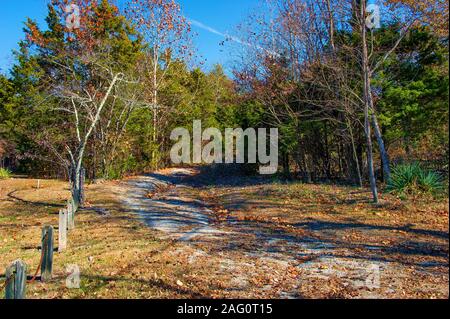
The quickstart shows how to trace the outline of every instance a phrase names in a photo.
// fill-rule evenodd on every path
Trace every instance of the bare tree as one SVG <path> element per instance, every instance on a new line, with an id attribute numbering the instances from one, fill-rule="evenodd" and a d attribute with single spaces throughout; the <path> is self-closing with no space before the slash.
<path id="1" fill-rule="evenodd" d="M 192 57 L 192 53 L 190 39 L 190 25 L 182 14 L 180 6 L 173 0 L 131 0 L 128 4 L 126 11 L 129 18 L 143 37 L 147 45 L 146 52 L 141 63 L 143 74 L 143 80 L 146 84 L 145 89 L 146 101 L 153 114 L 152 140 L 153 144 L 152 151 L 152 161 L 154 169 L 158 168 L 157 150 L 158 146 L 158 135 L 161 113 L 168 111 L 166 106 L 162 105 L 159 96 L 160 92 L 164 87 L 168 72 L 174 59 L 181 58 L 186 59 Z"/>
<path id="2" fill-rule="evenodd" d="M 119 61 L 111 37 L 103 37 L 105 20 L 117 18 L 116 22 L 126 23 L 119 15 L 117 8 L 109 7 L 108 3 L 102 2 L 100 8 L 97 1 L 79 0 L 81 25 L 79 29 L 70 29 L 62 24 L 56 25 L 57 21 L 54 21 L 53 30 L 60 38 L 55 38 L 56 44 L 49 40 L 48 34 L 38 29 L 36 25 L 32 25 L 28 37 L 31 44 L 35 45 L 39 53 L 38 58 L 43 69 L 41 90 L 44 97 L 43 107 L 48 108 L 59 121 L 55 127 L 48 128 L 49 132 L 59 130 L 59 135 L 45 134 L 43 143 L 68 170 L 73 200 L 76 205 L 80 204 L 82 183 L 81 174 L 88 144 L 102 120 L 111 122 L 116 113 L 125 114 L 139 104 L 136 94 L 137 85 L 139 81 L 131 78 L 136 73 L 133 68 Z M 54 1 L 51 13 L 53 18 L 64 21 L 64 10 L 65 1 Z M 123 25 L 123 35 L 129 35 L 127 26 Z M 136 51 L 130 51 L 128 58 L 135 56 Z M 116 15 L 111 16 L 111 9 Z"/>

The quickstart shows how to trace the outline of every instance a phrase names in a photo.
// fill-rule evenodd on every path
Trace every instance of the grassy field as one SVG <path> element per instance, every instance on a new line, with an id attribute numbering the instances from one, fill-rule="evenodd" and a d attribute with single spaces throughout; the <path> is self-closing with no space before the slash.
<path id="1" fill-rule="evenodd" d="M 234 280 L 237 275 L 224 266 L 222 248 L 209 243 L 193 245 L 164 238 L 156 231 L 144 226 L 138 216 L 126 210 L 118 198 L 125 191 L 120 181 L 87 186 L 87 207 L 76 215 L 76 229 L 68 234 L 68 250 L 54 255 L 54 280 L 44 284 L 37 281 L 27 286 L 27 298 L 199 298 L 238 297 L 263 298 L 278 297 L 286 284 L 296 288 L 301 298 L 344 298 L 360 296 L 337 277 L 330 280 L 308 279 L 307 284 L 295 286 L 299 278 L 311 278 L 310 270 L 301 268 L 301 264 L 310 261 L 310 257 L 300 258 L 283 268 L 284 273 L 277 277 L 278 269 L 274 266 L 267 270 L 242 251 L 253 247 L 242 247 L 226 253 L 227 260 L 248 266 L 254 262 L 254 273 L 246 285 L 237 291 Z M 303 238 L 313 238 L 333 246 L 333 255 L 347 258 L 378 260 L 401 269 L 402 279 L 393 287 L 386 287 L 382 296 L 389 293 L 391 298 L 448 298 L 448 200 L 419 199 L 402 201 L 391 196 L 383 196 L 382 205 L 374 206 L 368 202 L 369 195 L 367 191 L 349 187 L 319 185 L 269 183 L 257 185 L 240 186 L 224 185 L 202 185 L 184 190 L 192 197 L 200 199 L 212 209 L 211 219 L 219 227 L 231 230 L 236 223 L 246 223 L 268 232 Z M 23 259 L 29 267 L 29 275 L 33 275 L 40 257 L 39 249 L 41 229 L 45 225 L 54 225 L 57 235 L 58 213 L 69 196 L 68 183 L 51 180 L 41 180 L 39 190 L 35 179 L 8 179 L 0 181 L 0 288 L 4 281 L 4 268 L 14 260 Z M 81 270 L 81 289 L 67 289 L 65 283 L 67 277 L 66 268 L 68 264 L 78 264 Z M 206 257 L 199 256 L 199 252 L 205 252 Z"/>
<path id="2" fill-rule="evenodd" d="M 185 277 L 192 271 L 166 252 L 177 247 L 175 242 L 158 240 L 152 230 L 143 227 L 136 217 L 122 210 L 117 200 L 114 181 L 105 184 L 88 186 L 87 195 L 90 206 L 76 215 L 76 229 L 68 235 L 68 249 L 61 253 L 54 253 L 54 281 L 43 284 L 38 281 L 27 286 L 27 298 L 184 298 L 207 296 L 206 291 L 202 294 L 182 286 Z M 56 228 L 58 224 L 58 212 L 69 195 L 67 183 L 58 181 L 41 180 L 41 189 L 36 189 L 37 181 L 29 179 L 11 179 L 0 181 L 0 269 L 3 276 L 5 267 L 15 260 L 20 258 L 26 262 L 29 268 L 29 276 L 34 273 L 40 258 L 40 253 L 37 249 L 40 245 L 41 228 L 45 225 L 52 225 Z M 81 270 L 81 289 L 67 290 L 65 283 L 67 277 L 66 268 L 68 264 L 78 264 Z M 106 216 L 99 214 L 99 208 L 105 209 L 110 215 Z M 0 276 L 0 286 L 4 283 L 4 277 Z"/>

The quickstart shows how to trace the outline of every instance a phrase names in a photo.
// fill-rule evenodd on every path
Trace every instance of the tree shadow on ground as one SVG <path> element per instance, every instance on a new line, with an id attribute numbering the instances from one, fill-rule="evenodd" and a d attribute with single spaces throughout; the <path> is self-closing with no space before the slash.
<path id="1" fill-rule="evenodd" d="M 161 279 L 147 279 L 131 278 L 115 276 L 98 276 L 83 274 L 81 279 L 99 283 L 94 287 L 90 286 L 90 290 L 94 291 L 100 289 L 106 285 L 111 282 L 126 282 L 129 284 L 137 284 L 150 286 L 160 290 L 164 290 L 169 292 L 171 296 L 177 295 L 181 298 L 187 298 L 185 297 L 196 299 L 209 299 L 212 297 L 210 295 L 197 292 L 197 291 L 166 282 Z"/>
<path id="2" fill-rule="evenodd" d="M 19 191 L 17 190 L 15 190 L 7 194 L 7 197 L 13 200 L 18 201 L 25 204 L 30 205 L 46 207 L 61 208 L 65 208 L 66 206 L 62 204 L 50 203 L 46 202 L 32 201 L 25 200 L 20 198 L 13 194 Z"/>
<path id="3" fill-rule="evenodd" d="M 188 243 L 207 250 L 212 257 L 227 253 L 245 255 L 257 258 L 269 257 L 275 260 L 281 256 L 286 259 L 301 262 L 310 258 L 317 259 L 340 258 L 359 263 L 395 263 L 406 267 L 413 266 L 428 272 L 437 271 L 440 275 L 444 269 L 448 269 L 448 232 L 444 231 L 415 228 L 411 225 L 397 226 L 367 224 L 350 218 L 337 222 L 302 216 L 305 221 L 290 224 L 257 220 L 238 220 L 231 214 L 226 221 L 216 224 L 219 229 L 224 229 L 224 233 L 208 234 L 200 233 L 196 236 L 190 237 Z M 273 184 L 273 179 L 266 177 L 249 177 L 244 174 L 215 174 L 214 169 L 199 167 L 196 174 L 181 170 L 173 175 L 153 174 L 146 175 L 160 181 L 188 187 L 208 189 L 212 187 L 218 188 L 222 187 L 236 190 L 240 187 Z M 194 205 L 192 201 L 169 198 L 148 199 L 130 211 L 139 214 L 147 212 L 153 214 L 155 218 L 164 218 L 176 225 L 183 212 L 183 207 Z M 255 202 L 244 196 L 231 196 L 232 208 L 237 209 L 243 205 L 257 205 L 263 213 L 270 208 L 280 208 L 280 204 L 263 198 Z M 359 231 L 364 233 L 363 237 L 371 240 L 347 239 L 343 237 L 353 231 Z M 349 204 L 349 202 L 331 198 L 328 206 Z M 218 203 L 197 203 L 195 205 L 208 208 Z M 351 204 L 364 203 L 369 201 L 358 198 L 351 200 Z M 170 204 L 181 207 L 176 211 L 164 206 Z M 361 195 L 366 192 L 353 189 L 352 194 Z M 382 243 L 385 238 L 396 239 L 387 243 Z M 194 220 L 190 223 L 188 218 L 185 224 L 199 224 Z M 283 206 L 295 211 L 296 206 Z M 405 234 L 400 236 L 396 233 L 401 232 Z M 189 234 L 190 230 L 186 230 L 185 234 Z"/>
<path id="4" fill-rule="evenodd" d="M 236 221 L 233 225 L 233 229 L 238 230 L 234 233 L 227 235 L 216 241 L 207 240 L 203 243 L 211 254 L 226 252 L 231 252 L 250 255 L 257 257 L 263 257 L 268 254 L 275 256 L 280 255 L 288 256 L 293 260 L 301 260 L 308 256 L 317 259 L 326 257 L 373 262 L 393 262 L 407 266 L 414 266 L 422 268 L 446 267 L 448 271 L 448 243 L 426 242 L 418 240 L 406 240 L 402 242 L 388 245 L 354 242 L 343 240 L 338 236 L 316 236 L 312 233 L 298 235 L 282 229 L 276 224 L 268 222 L 248 222 Z M 316 229 L 321 222 L 315 220 L 311 229 Z M 370 229 L 376 229 L 367 224 Z M 345 226 L 351 228 L 351 224 Z"/>
<path id="5" fill-rule="evenodd" d="M 373 225 L 356 222 L 351 222 L 347 223 L 316 220 L 311 222 L 305 222 L 297 223 L 292 226 L 299 227 L 317 231 L 326 230 L 340 230 L 351 229 L 374 230 L 378 230 L 399 231 L 419 235 L 430 236 L 445 239 L 449 239 L 449 233 L 444 231 L 427 230 L 423 229 L 418 229 L 412 228 L 413 225 L 411 224 L 400 227 L 377 225 Z"/>

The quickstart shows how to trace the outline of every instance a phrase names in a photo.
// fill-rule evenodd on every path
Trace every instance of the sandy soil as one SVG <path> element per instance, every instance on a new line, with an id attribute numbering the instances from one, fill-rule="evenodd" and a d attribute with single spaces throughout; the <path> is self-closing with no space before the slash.
<path id="1" fill-rule="evenodd" d="M 240 176 L 234 176 L 227 181 L 218 181 L 216 176 L 193 169 L 172 169 L 145 176 L 133 178 L 126 183 L 127 190 L 122 197 L 122 201 L 127 209 L 139 215 L 148 226 L 159 231 L 160 239 L 168 238 L 183 242 L 185 247 L 172 252 L 179 258 L 187 256 L 189 263 L 200 263 L 210 268 L 214 275 L 223 278 L 227 297 L 325 298 L 431 298 L 448 297 L 448 229 L 441 232 L 422 230 L 413 231 L 414 227 L 408 226 L 413 236 L 438 239 L 433 243 L 403 238 L 409 229 L 398 227 L 364 224 L 358 222 L 358 214 L 352 215 L 351 211 L 335 220 L 311 222 L 311 218 L 299 218 L 293 224 L 291 203 L 268 205 L 267 200 L 275 200 L 266 193 L 274 185 Z M 392 247 L 392 238 L 386 238 L 386 231 L 405 246 Z M 276 213 L 277 217 L 271 217 L 270 222 L 261 218 L 269 212 Z M 255 195 L 255 188 L 257 197 L 250 200 L 242 199 L 251 194 Z M 361 237 L 368 237 L 373 239 L 360 242 Z M 267 196 L 262 196 L 261 191 L 265 191 Z M 415 256 L 424 257 L 417 261 Z M 248 212 L 249 205 L 253 213 Z"/>
<path id="2" fill-rule="evenodd" d="M 369 201 L 369 190 L 335 185 L 311 185 L 292 182 L 288 183 L 267 178 L 243 176 L 229 170 L 219 172 L 208 169 L 191 169 L 170 169 L 139 177 L 87 185 L 87 204 L 76 216 L 76 228 L 69 233 L 67 250 L 54 253 L 54 273 L 51 282 L 42 283 L 38 280 L 27 285 L 27 298 L 448 298 L 448 251 L 449 246 L 448 199 L 417 198 L 404 201 L 382 194 L 382 205 L 374 206 Z M 64 207 L 70 192 L 65 181 L 41 180 L 37 189 L 37 180 L 29 179 L 0 180 L 0 288 L 4 281 L 4 270 L 14 259 L 23 259 L 29 267 L 29 276 L 33 275 L 40 258 L 40 235 L 43 225 L 53 225 L 57 237 L 58 211 Z M 81 288 L 76 290 L 66 287 L 67 267 L 76 263 L 81 269 Z"/>

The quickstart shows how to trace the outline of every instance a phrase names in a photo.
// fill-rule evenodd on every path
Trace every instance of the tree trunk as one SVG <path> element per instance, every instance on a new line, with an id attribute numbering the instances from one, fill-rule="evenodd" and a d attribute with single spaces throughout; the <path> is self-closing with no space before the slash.
<path id="1" fill-rule="evenodd" d="M 365 22 L 366 2 L 367 1 L 363 0 L 360 6 L 360 16 L 359 16 L 362 39 L 362 67 L 364 91 L 364 110 L 365 124 L 364 122 L 367 147 L 367 155 L 369 174 L 369 179 L 374 203 L 379 203 L 376 180 L 374 171 L 373 154 L 373 149 L 371 133 L 370 116 L 370 111 L 373 104 L 370 82 L 370 69 L 368 56 L 367 39 L 367 35 Z"/>
<path id="2" fill-rule="evenodd" d="M 355 142 L 353 131 L 350 121 L 349 121 L 347 117 L 347 121 L 350 134 L 351 142 L 352 153 L 356 167 L 355 168 L 357 176 L 357 180 L 359 187 L 363 187 L 363 182 L 362 178 L 360 165 L 356 147 Z"/>
<path id="3" fill-rule="evenodd" d="M 83 191 L 82 190 L 83 186 L 83 182 L 81 177 L 83 168 L 82 169 L 83 160 L 86 148 L 89 140 L 100 119 L 102 111 L 115 85 L 123 75 L 122 73 L 117 73 L 110 84 L 108 89 L 106 93 L 103 97 L 99 105 L 96 106 L 96 113 L 94 118 L 91 124 L 84 137 L 82 138 L 78 135 L 79 143 L 76 152 L 72 153 L 68 147 L 71 158 L 71 161 L 69 171 L 69 179 L 71 188 L 72 196 L 73 203 L 78 207 L 82 202 Z"/>
<path id="4" fill-rule="evenodd" d="M 81 201 L 80 199 L 81 195 L 81 188 L 80 190 L 81 182 L 81 167 L 73 163 L 72 163 L 69 170 L 69 178 L 71 190 L 71 194 L 72 200 L 75 205 L 75 207 L 79 208 Z"/>
<path id="5" fill-rule="evenodd" d="M 152 82 L 153 88 L 153 102 L 152 100 L 153 108 L 153 119 L 152 142 L 152 165 L 155 170 L 158 170 L 158 165 L 156 155 L 157 137 L 158 111 L 157 107 L 158 103 L 158 80 L 157 76 L 158 68 L 158 54 L 156 48 L 154 48 L 153 65 L 153 84 Z"/>
<path id="6" fill-rule="evenodd" d="M 390 161 L 389 156 L 386 150 L 383 138 L 373 106 L 373 99 L 371 99 L 372 101 L 372 105 L 371 109 L 372 113 L 372 123 L 374 128 L 374 132 L 376 137 L 379 148 L 380 155 L 382 163 L 384 181 L 387 182 L 390 180 L 391 173 L 390 170 Z M 372 92 L 370 92 L 371 97 L 372 96 Z"/>
<path id="7" fill-rule="evenodd" d="M 283 162 L 283 174 L 286 179 L 290 180 L 291 178 L 289 163 L 289 154 L 287 152 L 283 152 L 282 156 Z"/>
<path id="8" fill-rule="evenodd" d="M 312 182 L 312 176 L 310 167 L 309 162 L 308 156 L 305 152 L 304 156 L 305 166 L 305 174 L 306 172 L 305 179 L 306 183 L 311 184 Z"/>

